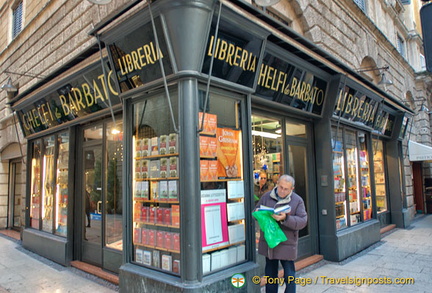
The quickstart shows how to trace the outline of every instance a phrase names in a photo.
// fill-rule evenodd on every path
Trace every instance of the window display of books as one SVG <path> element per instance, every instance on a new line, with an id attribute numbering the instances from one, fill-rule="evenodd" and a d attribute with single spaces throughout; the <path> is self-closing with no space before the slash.
<path id="1" fill-rule="evenodd" d="M 180 215 L 178 173 L 177 134 L 168 134 L 150 138 L 135 139 L 133 174 L 133 242 L 135 250 L 134 261 L 139 264 L 179 274 L 180 270 Z"/>

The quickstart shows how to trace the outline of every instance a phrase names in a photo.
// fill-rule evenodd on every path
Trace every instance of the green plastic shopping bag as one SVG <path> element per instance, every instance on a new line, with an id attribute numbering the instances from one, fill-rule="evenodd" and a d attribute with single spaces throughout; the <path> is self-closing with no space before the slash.
<path id="1" fill-rule="evenodd" d="M 287 240 L 286 236 L 283 232 L 279 225 L 276 221 L 272 216 L 273 213 L 269 211 L 254 211 L 252 214 L 258 222 L 259 225 L 264 234 L 264 237 L 267 243 L 270 248 L 274 248 L 275 247 L 282 242 Z"/>

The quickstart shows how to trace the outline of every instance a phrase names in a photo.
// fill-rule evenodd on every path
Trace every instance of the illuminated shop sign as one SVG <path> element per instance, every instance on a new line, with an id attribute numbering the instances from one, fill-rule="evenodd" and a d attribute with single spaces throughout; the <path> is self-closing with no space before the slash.
<path id="1" fill-rule="evenodd" d="M 125 92 L 131 89 L 139 87 L 149 82 L 162 77 L 162 73 L 160 65 L 161 60 L 166 75 L 172 74 L 173 72 L 164 36 L 161 33 L 158 37 L 159 48 L 154 36 L 151 23 L 147 23 L 120 39 L 108 45 L 110 55 L 115 68 L 116 76 L 118 80 L 121 92 Z M 156 31 L 163 32 L 160 22 L 160 18 L 155 19 Z"/>
<path id="2" fill-rule="evenodd" d="M 295 66 L 271 54 L 266 53 L 259 71 L 256 93 L 260 97 L 298 109 L 319 115 L 321 115 L 323 107 L 328 84 L 326 81 L 318 77 L 306 70 Z"/>
<path id="3" fill-rule="evenodd" d="M 379 101 L 373 99 L 362 92 L 346 85 L 345 86 L 341 85 L 338 91 L 337 100 L 334 111 L 334 116 L 341 117 L 353 122 L 359 123 L 372 128 L 374 126 L 377 112 L 379 105 Z"/>
<path id="4" fill-rule="evenodd" d="M 61 86 L 57 90 L 46 95 L 32 104 L 17 111 L 21 126 L 25 136 L 45 130 L 86 115 L 108 108 L 110 103 L 109 98 L 111 98 L 111 104 L 114 105 L 120 103 L 117 92 L 115 88 L 112 76 L 112 72 L 108 72 L 107 83 L 105 81 L 100 65 L 94 69 L 68 81 L 68 83 Z"/>
<path id="5" fill-rule="evenodd" d="M 210 68 L 211 61 L 213 58 L 212 76 L 219 78 L 241 85 L 252 88 L 258 69 L 258 63 L 263 40 L 246 32 L 226 23 L 221 23 L 221 27 L 228 27 L 224 30 L 223 28 L 218 31 L 217 37 L 216 37 L 214 25 L 211 29 L 206 49 L 202 72 L 208 75 Z"/>

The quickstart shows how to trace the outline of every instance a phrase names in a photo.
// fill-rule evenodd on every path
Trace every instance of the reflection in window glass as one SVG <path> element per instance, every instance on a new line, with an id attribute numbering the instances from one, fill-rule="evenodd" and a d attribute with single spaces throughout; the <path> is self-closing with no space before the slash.
<path id="1" fill-rule="evenodd" d="M 44 149 L 42 177 L 42 230 L 48 232 L 53 232 L 53 212 L 54 204 L 55 180 L 54 160 L 55 138 L 53 135 L 42 140 L 43 142 Z"/>
<path id="2" fill-rule="evenodd" d="M 298 123 L 292 122 L 287 122 L 286 125 L 286 135 L 291 136 L 306 138 L 306 126 L 307 125 Z"/>
<path id="3" fill-rule="evenodd" d="M 40 219 L 41 197 L 41 145 L 39 140 L 33 143 L 32 155 L 31 170 L 31 199 L 30 220 L 30 224 L 32 228 L 39 229 L 40 225 Z"/>
<path id="4" fill-rule="evenodd" d="M 63 133 L 58 136 L 58 148 L 57 169 L 56 202 L 57 206 L 56 223 L 56 234 L 63 236 L 66 236 L 67 232 L 67 218 L 68 196 L 68 179 L 69 145 L 69 137 L 68 133 Z"/>
<path id="5" fill-rule="evenodd" d="M 122 123 L 118 121 L 115 126 L 114 123 L 108 123 L 106 132 L 107 142 L 107 170 L 105 173 L 106 178 L 105 180 L 107 185 L 105 189 L 107 191 L 106 198 L 106 245 L 111 248 L 115 249 L 122 250 L 122 217 L 123 207 L 122 202 L 123 198 L 122 189 L 122 177 L 123 155 L 123 133 L 119 131 L 122 129 Z"/>

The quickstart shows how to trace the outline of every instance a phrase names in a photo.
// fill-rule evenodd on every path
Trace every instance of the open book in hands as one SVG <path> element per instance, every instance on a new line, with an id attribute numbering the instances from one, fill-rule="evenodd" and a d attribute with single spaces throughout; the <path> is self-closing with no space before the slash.
<path id="1" fill-rule="evenodd" d="M 286 205 L 280 206 L 276 208 L 272 208 L 267 206 L 262 205 L 256 210 L 261 211 L 269 211 L 274 213 L 275 214 L 284 213 L 288 213 L 292 210 L 291 209 L 290 205 Z"/>

